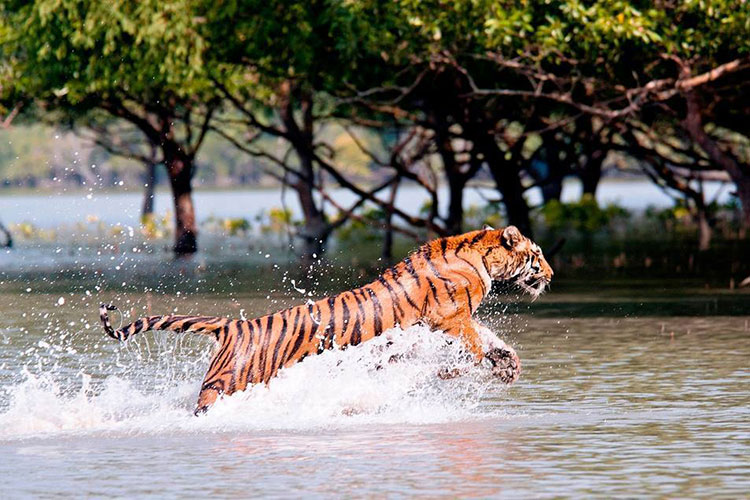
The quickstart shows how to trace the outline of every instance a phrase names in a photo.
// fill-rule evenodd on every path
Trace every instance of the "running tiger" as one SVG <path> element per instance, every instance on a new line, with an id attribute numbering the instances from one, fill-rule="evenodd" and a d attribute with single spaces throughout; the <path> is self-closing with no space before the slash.
<path id="1" fill-rule="evenodd" d="M 107 312 L 116 308 L 105 303 L 100 306 L 100 316 L 106 333 L 122 342 L 134 334 L 149 330 L 202 333 L 214 337 L 218 344 L 201 387 L 195 414 L 203 413 L 221 396 L 244 390 L 249 384 L 266 383 L 282 368 L 291 366 L 311 354 L 318 354 L 326 350 L 360 344 L 396 326 L 406 329 L 420 322 L 459 339 L 479 363 L 486 357 L 493 366 L 493 373 L 507 383 L 515 382 L 520 373 L 520 361 L 515 351 L 471 317 L 490 290 L 492 279 L 512 282 L 536 298 L 551 280 L 553 271 L 544 258 L 541 249 L 512 225 L 498 231 L 487 226 L 482 230 L 431 241 L 385 272 L 372 283 L 337 295 L 252 320 L 235 320 L 218 317 L 173 315 L 144 317 L 118 330 L 112 329 Z"/>

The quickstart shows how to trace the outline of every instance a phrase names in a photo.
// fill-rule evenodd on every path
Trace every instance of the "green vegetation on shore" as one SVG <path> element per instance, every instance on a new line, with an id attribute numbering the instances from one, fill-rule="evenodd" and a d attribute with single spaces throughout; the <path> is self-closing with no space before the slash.
<path id="1" fill-rule="evenodd" d="M 199 229 L 191 192 L 196 184 L 277 183 L 297 198 L 304 217 L 285 226 L 296 252 L 309 259 L 334 245 L 338 235 L 361 223 L 381 231 L 382 255 L 391 259 L 397 234 L 411 239 L 461 233 L 469 220 L 515 225 L 530 236 L 537 230 L 538 207 L 529 206 L 529 190 L 541 191 L 545 226 L 559 238 L 570 230 L 593 244 L 613 213 L 590 205 L 603 175 L 612 170 L 638 172 L 680 200 L 676 208 L 685 212 L 699 250 L 708 251 L 714 237 L 745 239 L 750 233 L 750 101 L 747 97 L 750 68 L 750 8 L 744 0 L 661 3 L 630 1 L 583 3 L 576 0 L 489 1 L 287 2 L 176 0 L 148 2 L 73 0 L 34 0 L 0 5 L 0 109 L 3 119 L 0 171 L 7 186 L 60 184 L 144 186 L 143 215 L 151 213 L 154 184 L 168 182 L 174 205 L 173 251 L 179 255 L 197 252 Z M 704 180 L 731 179 L 737 201 L 737 231 L 727 231 L 703 189 Z M 464 193 L 477 181 L 492 183 L 497 195 L 491 212 L 464 207 Z M 404 213 L 393 201 L 406 182 L 419 187 L 430 201 L 419 215 Z M 577 176 L 586 195 L 576 207 L 559 204 L 564 179 Z M 334 188 L 347 190 L 355 200 L 345 205 L 331 193 Z M 439 185 L 449 185 L 449 198 L 439 201 L 436 192 Z M 46 126 L 60 132 L 54 141 L 43 141 Z"/>

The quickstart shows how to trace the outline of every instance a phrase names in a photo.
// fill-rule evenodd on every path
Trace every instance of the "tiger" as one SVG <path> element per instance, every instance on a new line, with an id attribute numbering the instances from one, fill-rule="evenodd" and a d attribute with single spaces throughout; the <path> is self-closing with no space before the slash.
<path id="1" fill-rule="evenodd" d="M 508 384 L 515 382 L 521 373 L 521 362 L 515 351 L 472 316 L 490 291 L 493 279 L 515 284 L 535 298 L 545 291 L 554 273 L 538 245 L 526 237 L 513 225 L 497 230 L 487 226 L 483 229 L 437 239 L 423 245 L 370 283 L 357 288 L 251 320 L 204 316 L 170 315 L 144 317 L 116 330 L 111 326 L 108 311 L 117 310 L 114 305 L 100 304 L 100 318 L 106 334 L 119 341 L 124 341 L 136 334 L 150 330 L 199 333 L 211 336 L 218 343 L 199 391 L 195 414 L 205 413 L 219 398 L 247 389 L 248 385 L 267 384 L 281 370 L 301 361 L 308 356 L 365 342 L 397 326 L 404 329 L 420 323 L 459 340 L 464 351 L 479 364 L 488 359 L 493 374 Z"/>

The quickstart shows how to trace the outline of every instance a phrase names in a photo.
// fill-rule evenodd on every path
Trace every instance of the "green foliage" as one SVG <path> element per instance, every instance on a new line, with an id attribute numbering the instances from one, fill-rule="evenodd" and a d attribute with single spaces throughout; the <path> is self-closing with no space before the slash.
<path id="1" fill-rule="evenodd" d="M 115 102 L 135 102 L 141 111 L 164 105 L 183 117 L 205 104 L 222 98 L 216 87 L 225 86 L 255 112 L 261 127 L 278 121 L 278 109 L 285 104 L 284 82 L 290 84 L 293 94 L 311 94 L 315 113 L 349 118 L 360 113 L 382 119 L 381 111 L 361 110 L 351 97 L 361 90 L 380 89 L 384 100 L 409 88 L 409 97 L 397 102 L 405 111 L 387 117 L 407 127 L 430 116 L 426 96 L 440 100 L 464 95 L 465 88 L 442 91 L 444 73 L 460 67 L 454 74 L 469 74 L 480 88 L 529 90 L 529 80 L 492 61 L 488 53 L 548 74 L 570 76 L 580 84 L 583 100 L 621 95 L 622 89 L 637 86 L 656 78 L 676 77 L 675 56 L 691 62 L 695 74 L 749 53 L 750 3 L 744 0 L 688 0 L 677 2 L 546 0 L 428 0 L 285 1 L 127 0 L 11 0 L 0 4 L 0 109 L 5 110 L 18 98 L 36 99 L 46 106 L 23 108 L 58 124 L 102 122 L 94 112 Z M 487 128 L 510 143 L 529 131 L 522 125 L 531 108 L 545 126 L 570 114 L 566 106 L 522 99 L 490 97 L 473 101 L 457 98 L 466 109 L 449 110 L 453 121 L 464 111 L 479 109 L 487 117 Z M 574 204 L 549 203 L 542 212 L 549 228 L 594 233 L 627 214 L 585 198 Z M 12 149 L 0 144 L 0 159 L 13 180 L 26 173 L 44 176 L 46 154 L 34 149 L 32 138 L 17 138 Z M 339 134 L 325 139 L 352 177 L 367 174 L 373 168 L 351 139 Z M 199 181 L 215 175 L 235 175 L 247 166 L 237 154 L 222 153 L 222 143 L 207 141 L 211 158 L 220 158 L 216 171 L 199 173 Z M 464 216 L 467 228 L 487 223 L 499 225 L 499 207 L 471 207 Z M 279 233 L 293 223 L 290 213 L 270 213 L 262 227 Z M 236 126 L 236 116 L 230 116 L 221 126 L 239 138 L 252 127 Z M 522 154 L 527 160 L 544 142 L 539 136 L 530 135 Z M 256 143 L 263 152 L 280 146 L 264 135 Z M 362 134 L 364 145 L 379 152 L 376 134 Z M 175 126 L 176 134 L 195 135 L 186 126 Z M 432 210 L 428 204 L 419 212 L 427 216 Z M 365 230 L 352 223 L 346 231 Z M 321 134 L 318 127 L 300 133 Z M 508 143 L 500 148 L 510 156 Z M 421 86 L 415 82 L 427 72 Z"/>
<path id="2" fill-rule="evenodd" d="M 463 225 L 466 230 L 480 229 L 486 224 L 492 227 L 499 228 L 505 225 L 504 211 L 498 202 L 491 202 L 481 206 L 475 205 L 471 205 L 468 209 L 464 211 L 464 218 Z"/>
<path id="3" fill-rule="evenodd" d="M 670 224 L 678 222 L 688 222 L 692 217 L 691 211 L 684 201 L 685 200 L 677 200 L 675 204 L 671 207 L 665 208 L 657 208 L 650 206 L 645 210 L 644 215 L 648 218 L 659 221 L 664 224 Z"/>
<path id="4" fill-rule="evenodd" d="M 102 2 L 94 0 L 37 0 L 33 2 L 16 1 L 7 3 L 0 20 L 0 45 L 8 61 L 12 85 L 21 92 L 38 98 L 49 99 L 53 96 L 71 105 L 87 106 L 92 96 L 122 98 L 127 95 L 160 99 L 168 92 L 176 97 L 189 95 L 208 89 L 208 82 L 200 77 L 203 66 L 204 41 L 197 33 L 192 2 L 185 0 L 132 2 L 125 0 Z"/>
<path id="5" fill-rule="evenodd" d="M 579 201 L 568 203 L 564 203 L 554 200 L 547 203 L 541 210 L 546 227 L 553 232 L 564 232 L 572 230 L 581 233 L 594 233 L 608 226 L 618 219 L 627 219 L 629 215 L 628 211 L 613 204 L 602 209 L 592 195 L 583 195 Z"/>
<path id="6" fill-rule="evenodd" d="M 261 232 L 265 234 L 275 234 L 279 235 L 287 232 L 291 226 L 295 225 L 296 221 L 293 220 L 293 216 L 291 211 L 287 209 L 276 207 L 274 207 L 263 213 L 258 216 L 258 221 L 260 225 Z"/>
<path id="7" fill-rule="evenodd" d="M 654 233 L 682 237 L 691 237 L 698 233 L 698 220 L 695 207 L 689 204 L 683 199 L 677 199 L 673 206 L 665 208 L 647 207 L 643 215 L 643 226 L 640 232 L 645 233 Z M 740 227 L 740 207 L 736 199 L 730 199 L 727 203 L 719 204 L 714 201 L 706 206 L 706 215 L 710 222 L 714 236 L 723 236 L 730 239 L 736 234 Z"/>
<path id="8" fill-rule="evenodd" d="M 237 235 L 244 234 L 250 230 L 251 226 L 248 220 L 244 218 L 227 218 L 223 220 L 223 227 L 227 234 L 234 236 Z"/>
<path id="9" fill-rule="evenodd" d="M 421 206 L 419 210 L 419 214 L 422 216 L 426 216 L 430 214 L 432 212 L 434 205 L 431 199 L 427 199 Z"/>
<path id="10" fill-rule="evenodd" d="M 370 88 L 400 80 L 406 82 L 437 54 L 448 55 L 470 65 L 475 77 L 484 78 L 486 69 L 478 70 L 476 59 L 488 51 L 500 53 L 506 57 L 548 69 L 560 68 L 570 73 L 604 76 L 626 84 L 653 79 L 663 67 L 673 70 L 664 55 L 675 55 L 695 61 L 698 67 L 704 68 L 750 52 L 747 36 L 750 25 L 750 6 L 743 0 L 694 0 L 656 5 L 651 2 L 616 0 L 585 2 L 578 0 L 453 0 L 398 0 L 391 2 L 365 1 L 318 4 L 314 22 L 302 23 L 303 31 L 290 37 L 302 46 L 302 61 L 311 61 L 318 44 L 324 44 L 323 54 L 337 66 L 344 60 L 346 69 L 335 68 L 335 76 L 360 88 Z M 299 12 L 306 10 L 294 2 L 293 14 L 286 13 L 288 22 L 300 22 Z M 282 60 L 297 61 L 293 42 Z M 499 70 L 495 68 L 485 76 L 493 82 Z M 341 82 L 332 79 L 335 88 L 342 88 Z M 287 33 L 278 39 L 290 40 Z M 273 22 L 284 23 L 278 16 Z"/>
<path id="11" fill-rule="evenodd" d="M 382 209 L 367 205 L 359 212 L 360 219 L 351 219 L 338 230 L 337 236 L 341 241 L 348 242 L 358 241 L 361 242 L 374 242 L 378 240 L 382 237 L 383 231 L 381 227 L 368 222 L 369 221 L 385 222 L 387 215 Z"/>
<path id="12" fill-rule="evenodd" d="M 140 230 L 142 235 L 148 240 L 162 239 L 172 232 L 170 214 L 167 214 L 161 217 L 158 217 L 153 214 L 149 214 L 141 217 L 141 226 Z"/>

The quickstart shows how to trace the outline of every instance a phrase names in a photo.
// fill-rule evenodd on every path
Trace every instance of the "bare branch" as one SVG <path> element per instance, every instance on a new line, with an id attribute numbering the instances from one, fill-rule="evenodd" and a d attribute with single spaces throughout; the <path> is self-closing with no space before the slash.
<path id="1" fill-rule="evenodd" d="M 300 179 L 304 178 L 302 173 L 289 166 L 288 161 L 288 150 L 283 159 L 280 159 L 260 149 L 254 149 L 249 147 L 219 128 L 211 127 L 211 129 L 239 150 L 251 156 L 263 158 L 282 168 L 286 172 L 290 173 Z M 264 169 L 265 172 L 270 173 L 268 170 Z"/>
<path id="2" fill-rule="evenodd" d="M 257 128 L 270 135 L 281 137 L 287 137 L 287 133 L 282 129 L 264 124 L 260 122 L 254 112 L 247 108 L 241 100 L 227 89 L 220 81 L 213 79 L 212 81 L 230 103 L 247 118 L 249 122 L 253 127 Z"/>
<path id="3" fill-rule="evenodd" d="M 190 155 L 195 156 L 203 143 L 205 138 L 207 134 L 210 129 L 210 124 L 214 113 L 216 109 L 216 106 L 210 106 L 207 111 L 203 119 L 197 140 L 191 146 L 188 140 L 188 144 L 190 148 Z"/>
<path id="4" fill-rule="evenodd" d="M 398 216 L 411 225 L 417 227 L 425 227 L 441 235 L 447 234 L 447 230 L 430 220 L 412 216 L 406 213 L 394 206 L 390 206 L 385 202 L 358 187 L 343 176 L 339 171 L 338 167 L 316 153 L 312 152 L 315 161 L 341 185 L 361 197 L 366 199 Z"/>

